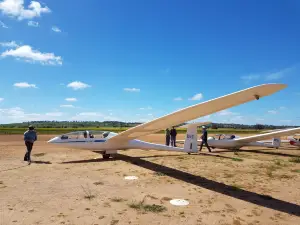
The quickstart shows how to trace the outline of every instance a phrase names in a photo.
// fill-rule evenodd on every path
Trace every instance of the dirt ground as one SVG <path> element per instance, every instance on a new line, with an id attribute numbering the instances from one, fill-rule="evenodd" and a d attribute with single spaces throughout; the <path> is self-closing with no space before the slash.
<path id="1" fill-rule="evenodd" d="M 269 225 L 300 224 L 300 166 L 299 161 L 300 151 L 291 146 L 286 145 L 279 149 L 245 148 L 237 153 L 230 151 L 215 149 L 210 154 L 205 147 L 201 154 L 192 154 L 152 151 L 132 150 L 119 152 L 115 159 L 105 160 L 97 153 L 91 151 L 59 148 L 45 142 L 54 136 L 39 136 L 39 140 L 35 143 L 32 154 L 33 163 L 29 165 L 22 160 L 25 152 L 25 148 L 21 135 L 0 135 L 0 225 L 17 224 L 69 224 L 92 225 L 141 224 L 200 224 Z M 152 142 L 164 143 L 164 136 L 158 134 L 148 136 L 141 139 Z M 178 198 L 188 200 L 190 205 L 184 206 L 175 206 L 170 204 L 170 200 Z M 138 176 L 138 180 L 125 180 L 124 177 L 129 175 Z M 184 139 L 183 135 L 179 135 L 178 139 Z"/>

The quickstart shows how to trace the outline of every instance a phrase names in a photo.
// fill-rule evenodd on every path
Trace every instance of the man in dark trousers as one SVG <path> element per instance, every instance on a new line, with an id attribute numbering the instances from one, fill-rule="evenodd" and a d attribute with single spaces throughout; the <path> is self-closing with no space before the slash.
<path id="1" fill-rule="evenodd" d="M 166 130 L 165 136 L 166 134 L 166 146 L 169 146 L 170 144 L 170 131 L 168 127 Z"/>
<path id="2" fill-rule="evenodd" d="M 205 145 L 209 151 L 210 153 L 211 151 L 211 150 L 207 142 L 207 131 L 205 126 L 202 126 L 202 129 L 203 133 L 201 137 L 202 141 L 200 146 L 200 150 L 198 151 L 201 151 L 203 146 L 204 143 Z"/>
<path id="3" fill-rule="evenodd" d="M 171 146 L 176 147 L 177 147 L 176 144 L 176 138 L 177 132 L 175 128 L 173 126 L 170 132 L 171 140 Z"/>
<path id="4" fill-rule="evenodd" d="M 31 163 L 31 153 L 33 146 L 34 142 L 37 140 L 37 136 L 36 131 L 35 131 L 33 126 L 30 125 L 28 130 L 24 133 L 24 139 L 27 150 L 25 155 L 24 157 L 24 161 L 27 161 L 30 166 Z"/>

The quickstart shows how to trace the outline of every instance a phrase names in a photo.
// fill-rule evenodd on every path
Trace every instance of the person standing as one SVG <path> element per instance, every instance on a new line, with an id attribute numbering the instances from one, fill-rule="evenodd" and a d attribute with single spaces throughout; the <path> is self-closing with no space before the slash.
<path id="1" fill-rule="evenodd" d="M 177 147 L 176 144 L 176 140 L 177 132 L 175 128 L 173 126 L 170 132 L 171 140 L 171 146 L 176 147 Z"/>
<path id="2" fill-rule="evenodd" d="M 201 137 L 202 141 L 200 146 L 200 150 L 198 151 L 201 151 L 203 146 L 204 143 L 205 145 L 209 151 L 210 153 L 211 151 L 211 150 L 207 142 L 207 131 L 205 126 L 202 126 L 202 131 L 203 133 Z"/>
<path id="3" fill-rule="evenodd" d="M 27 150 L 25 155 L 24 157 L 24 161 L 27 161 L 30 166 L 31 163 L 31 153 L 33 146 L 34 142 L 37 140 L 37 136 L 36 131 L 35 131 L 33 126 L 31 124 L 28 128 L 28 129 L 24 134 L 24 139 Z"/>
<path id="4" fill-rule="evenodd" d="M 169 146 L 170 144 L 170 131 L 168 127 L 165 132 L 166 138 L 166 146 Z"/>

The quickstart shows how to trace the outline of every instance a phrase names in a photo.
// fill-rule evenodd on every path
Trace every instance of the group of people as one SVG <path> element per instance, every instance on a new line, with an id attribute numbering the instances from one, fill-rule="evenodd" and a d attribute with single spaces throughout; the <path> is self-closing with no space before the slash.
<path id="1" fill-rule="evenodd" d="M 169 146 L 170 144 L 170 139 L 171 141 L 171 146 L 176 147 L 177 147 L 176 144 L 176 140 L 177 132 L 175 128 L 173 126 L 171 130 L 170 131 L 168 127 L 166 130 L 166 145 Z"/>
<path id="2" fill-rule="evenodd" d="M 173 126 L 171 130 L 169 130 L 169 128 L 167 128 L 165 133 L 166 137 L 166 145 L 169 146 L 170 144 L 170 139 L 171 141 L 171 146 L 176 147 L 176 140 L 177 132 L 175 128 Z M 201 151 L 203 146 L 204 144 L 210 153 L 211 151 L 211 150 L 207 142 L 208 135 L 207 134 L 207 130 L 205 126 L 202 126 L 202 134 L 201 139 L 202 139 L 199 151 Z"/>

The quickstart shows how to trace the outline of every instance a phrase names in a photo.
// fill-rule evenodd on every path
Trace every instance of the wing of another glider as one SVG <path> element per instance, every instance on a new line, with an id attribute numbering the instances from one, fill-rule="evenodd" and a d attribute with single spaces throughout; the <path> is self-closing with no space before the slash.
<path id="1" fill-rule="evenodd" d="M 222 110 L 248 102 L 273 94 L 278 91 L 284 89 L 288 85 L 282 84 L 264 84 L 262 85 L 256 86 L 249 88 L 220 97 L 185 108 L 164 116 L 142 124 L 124 131 L 113 137 L 107 140 L 108 142 L 115 141 L 126 141 L 150 134 L 167 128 L 173 126 L 192 120 L 196 119 L 200 117 L 215 113 Z"/>
<path id="2" fill-rule="evenodd" d="M 193 122 L 195 123 L 191 123 L 180 126 L 177 128 L 187 128 L 193 126 L 199 127 L 200 126 L 211 124 L 213 122 Z"/>
<path id="3" fill-rule="evenodd" d="M 239 139 L 234 139 L 235 142 L 240 143 L 246 143 L 250 142 L 259 141 L 265 140 L 269 138 L 278 138 L 287 135 L 295 134 L 295 133 L 300 131 L 300 128 L 290 128 L 292 129 L 281 130 L 273 132 L 262 134 L 255 135 L 246 137 L 238 138 Z"/>

